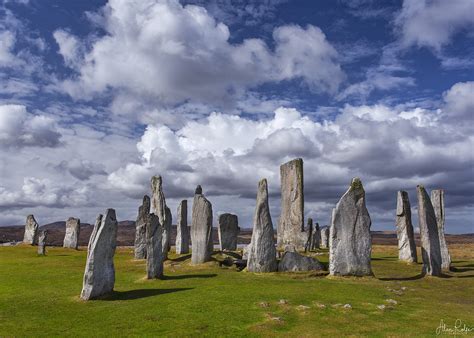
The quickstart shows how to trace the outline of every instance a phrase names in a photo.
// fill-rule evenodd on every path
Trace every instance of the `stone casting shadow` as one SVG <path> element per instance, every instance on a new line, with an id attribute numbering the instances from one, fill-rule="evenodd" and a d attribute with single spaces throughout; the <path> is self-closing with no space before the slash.
<path id="1" fill-rule="evenodd" d="M 182 291 L 191 290 L 194 288 L 174 288 L 170 289 L 140 289 L 125 291 L 115 291 L 103 297 L 98 299 L 108 301 L 127 300 L 132 300 L 150 297 L 164 294 L 177 292 Z"/>
<path id="2" fill-rule="evenodd" d="M 218 275 L 216 274 L 193 274 L 189 275 L 173 275 L 163 276 L 162 280 L 178 280 L 194 278 L 210 278 L 215 277 Z"/>

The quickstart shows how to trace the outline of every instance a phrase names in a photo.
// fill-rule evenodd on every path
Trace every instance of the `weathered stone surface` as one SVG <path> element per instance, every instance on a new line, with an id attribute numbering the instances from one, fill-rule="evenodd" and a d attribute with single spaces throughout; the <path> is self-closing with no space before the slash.
<path id="1" fill-rule="evenodd" d="M 212 224 L 213 220 L 212 207 L 211 203 L 202 195 L 202 189 L 199 185 L 196 189 L 196 193 L 193 200 L 191 232 L 192 250 L 192 255 L 191 264 L 201 264 L 205 262 L 210 261 L 213 250 L 213 235 Z"/>
<path id="2" fill-rule="evenodd" d="M 277 270 L 276 250 L 275 246 L 273 226 L 268 201 L 268 192 L 266 179 L 262 179 L 258 184 L 258 188 L 256 202 L 256 207 L 254 215 L 252 237 L 248 254 L 247 268 L 249 272 L 273 272 Z"/>
<path id="3" fill-rule="evenodd" d="M 86 265 L 83 282 L 83 286 L 81 294 L 81 299 L 86 300 L 93 299 L 113 291 L 115 280 L 115 272 L 113 259 L 115 254 L 118 223 L 117 223 L 115 209 L 107 209 L 105 215 L 99 215 L 97 219 L 89 241 Z"/>
<path id="4" fill-rule="evenodd" d="M 313 220 L 312 218 L 308 218 L 307 223 L 306 230 L 308 234 L 308 238 L 306 243 L 305 246 L 305 252 L 312 250 L 313 244 L 313 239 L 314 241 L 313 235 L 314 231 L 313 226 Z"/>
<path id="5" fill-rule="evenodd" d="M 152 199 L 151 212 L 158 216 L 161 227 L 163 229 L 162 240 L 162 248 L 164 259 L 167 259 L 170 248 L 171 227 L 172 225 L 171 212 L 169 208 L 167 207 L 165 198 L 162 187 L 162 176 L 153 176 L 151 180 L 152 195 Z"/>
<path id="6" fill-rule="evenodd" d="M 350 275 L 359 276 L 372 275 L 371 264 L 371 239 L 370 232 L 371 220 L 365 202 L 365 193 L 362 183 L 359 178 L 354 178 L 348 190 L 341 198 L 333 211 L 331 228 L 330 229 L 330 250 L 329 269 L 331 275 L 339 275 L 343 276 Z"/>
<path id="7" fill-rule="evenodd" d="M 63 247 L 68 248 L 76 249 L 77 251 L 78 245 L 78 241 L 80 233 L 80 219 L 71 217 L 66 221 L 66 230 L 64 239 L 63 243 Z"/>
<path id="8" fill-rule="evenodd" d="M 311 246 L 311 250 L 321 249 L 320 248 L 320 244 L 321 234 L 320 230 L 319 223 L 316 223 L 312 235 Z"/>
<path id="9" fill-rule="evenodd" d="M 162 278 L 163 276 L 163 266 L 164 256 L 162 248 L 162 244 L 163 242 L 162 237 L 163 231 L 161 226 L 159 222 L 159 217 L 154 214 L 149 214 L 148 217 L 146 231 L 147 262 L 147 279 Z"/>
<path id="10" fill-rule="evenodd" d="M 248 260 L 249 250 L 250 252 L 251 247 L 251 243 L 247 244 L 249 245 L 244 246 L 244 248 L 242 250 L 242 260 Z"/>
<path id="11" fill-rule="evenodd" d="M 303 160 L 299 158 L 288 162 L 280 166 L 281 190 L 281 213 L 278 225 L 277 236 L 277 243 L 279 247 L 283 247 L 288 244 L 295 245 L 298 250 L 303 250 L 305 246 L 308 237 L 308 233 L 304 228 L 304 207 L 303 172 Z"/>
<path id="12" fill-rule="evenodd" d="M 26 244 L 37 245 L 38 241 L 38 230 L 39 226 L 35 219 L 33 215 L 28 215 L 26 220 L 24 236 L 23 242 Z"/>
<path id="13" fill-rule="evenodd" d="M 300 271 L 323 270 L 324 268 L 322 264 L 316 259 L 311 257 L 307 257 L 300 254 L 296 252 L 285 252 L 281 260 L 278 264 L 278 271 L 282 272 L 289 271 L 293 272 Z"/>
<path id="14" fill-rule="evenodd" d="M 406 191 L 398 191 L 397 196 L 396 224 L 398 243 L 399 260 L 411 263 L 417 262 L 417 255 L 413 229 L 411 217 L 411 209 L 408 194 Z"/>
<path id="15" fill-rule="evenodd" d="M 220 246 L 221 251 L 225 250 L 234 251 L 237 249 L 237 238 L 240 231 L 240 227 L 238 225 L 238 219 L 237 215 L 232 214 L 228 213 L 224 213 L 219 216 L 218 223 L 218 234 Z"/>
<path id="16" fill-rule="evenodd" d="M 439 237 L 435 212 L 431 202 L 430 198 L 425 189 L 422 185 L 417 185 L 418 208 L 419 226 L 420 230 L 421 244 L 421 249 L 423 264 L 423 268 L 422 272 L 427 275 L 440 276 L 442 271 L 441 266 L 442 262 Z"/>
<path id="17" fill-rule="evenodd" d="M 46 247 L 47 233 L 48 235 L 47 230 L 44 230 L 39 233 L 38 242 L 38 255 L 45 255 L 46 253 Z"/>
<path id="18" fill-rule="evenodd" d="M 442 263 L 442 270 L 450 270 L 451 262 L 451 258 L 449 252 L 447 243 L 445 237 L 445 219 L 444 196 L 444 190 L 438 189 L 431 191 L 431 200 L 434 210 L 437 222 L 438 234 L 440 242 L 440 247 Z"/>
<path id="19" fill-rule="evenodd" d="M 150 200 L 149 196 L 145 195 L 143 199 L 142 205 L 138 208 L 138 214 L 135 225 L 134 255 L 135 259 L 145 259 L 147 256 L 147 237 L 146 230 L 150 212 Z"/>
<path id="20" fill-rule="evenodd" d="M 190 237 L 188 225 L 187 220 L 187 200 L 182 200 L 178 206 L 177 213 L 177 234 L 175 244 L 176 254 L 185 254 L 189 253 Z"/>
<path id="21" fill-rule="evenodd" d="M 329 227 L 327 226 L 325 226 L 320 229 L 321 234 L 320 247 L 323 248 L 328 249 L 329 247 Z"/>

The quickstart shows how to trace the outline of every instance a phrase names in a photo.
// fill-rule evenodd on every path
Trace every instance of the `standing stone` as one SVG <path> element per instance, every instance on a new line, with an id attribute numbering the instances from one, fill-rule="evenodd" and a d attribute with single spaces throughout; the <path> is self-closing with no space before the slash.
<path id="1" fill-rule="evenodd" d="M 142 205 L 138 208 L 138 216 L 136 220 L 135 227 L 134 255 L 135 259 L 145 259 L 147 256 L 147 235 L 146 233 L 147 223 L 149 219 L 150 209 L 150 200 L 149 196 L 145 195 L 143 199 Z"/>
<path id="2" fill-rule="evenodd" d="M 77 251 L 78 245 L 78 241 L 80 233 L 80 219 L 71 217 L 66 221 L 66 230 L 64 239 L 63 243 L 63 247 L 68 248 L 76 249 Z"/>
<path id="3" fill-rule="evenodd" d="M 40 232 L 38 240 L 38 255 L 45 255 L 46 253 L 46 246 L 47 234 L 47 230 L 44 230 Z"/>
<path id="4" fill-rule="evenodd" d="M 170 209 L 167 207 L 165 198 L 162 187 L 162 176 L 153 176 L 151 180 L 152 195 L 152 199 L 151 212 L 158 216 L 161 227 L 159 227 L 163 229 L 162 240 L 162 248 L 164 259 L 166 260 L 168 256 L 168 252 L 170 248 L 170 242 L 172 222 Z"/>
<path id="5" fill-rule="evenodd" d="M 293 245 L 298 249 L 304 249 L 309 234 L 304 230 L 304 203 L 303 180 L 303 160 L 299 158 L 288 162 L 280 166 L 281 188 L 281 213 L 278 225 L 277 238 L 278 247 L 283 247 L 288 244 Z"/>
<path id="6" fill-rule="evenodd" d="M 237 215 L 232 214 L 228 213 L 224 213 L 219 216 L 218 223 L 218 234 L 220 246 L 220 250 L 222 251 L 226 250 L 233 251 L 237 250 L 237 241 L 238 235 L 240 231 L 240 227 L 238 225 L 238 219 Z"/>
<path id="7" fill-rule="evenodd" d="M 272 272 L 277 271 L 278 265 L 277 265 L 273 226 L 268 201 L 268 192 L 266 179 L 259 180 L 256 202 L 256 207 L 254 215 L 252 237 L 248 254 L 247 268 L 249 272 Z"/>
<path id="8" fill-rule="evenodd" d="M 201 187 L 199 184 L 196 189 L 193 202 L 192 215 L 191 235 L 192 247 L 192 255 L 191 264 L 200 264 L 211 260 L 211 256 L 213 251 L 213 236 L 212 223 L 213 219 L 211 203 L 203 196 Z"/>
<path id="9" fill-rule="evenodd" d="M 189 230 L 187 220 L 187 200 L 182 200 L 179 205 L 177 211 L 177 232 L 175 244 L 176 254 L 185 254 L 189 253 L 189 243 L 190 245 Z"/>
<path id="10" fill-rule="evenodd" d="M 313 239 L 314 241 L 313 234 L 314 233 L 313 226 L 313 220 L 312 218 L 308 218 L 307 223 L 307 227 L 306 227 L 308 234 L 308 238 L 307 242 L 305 246 L 305 252 L 312 250 L 313 244 Z"/>
<path id="11" fill-rule="evenodd" d="M 430 198 L 425 189 L 422 185 L 417 185 L 418 208 L 419 226 L 420 230 L 422 258 L 423 262 L 423 268 L 422 272 L 427 275 L 440 276 L 442 268 L 441 267 L 442 262 L 437 222 L 435 212 L 431 202 Z"/>
<path id="12" fill-rule="evenodd" d="M 321 234 L 320 247 L 326 249 L 330 248 L 329 247 L 329 227 L 327 226 L 325 226 L 320 229 Z"/>
<path id="13" fill-rule="evenodd" d="M 162 247 L 162 232 L 163 234 L 162 228 L 159 222 L 159 217 L 154 214 L 149 214 L 148 217 L 146 229 L 147 267 L 147 279 L 162 278 L 163 276 L 163 265 L 164 257 Z"/>
<path id="14" fill-rule="evenodd" d="M 23 243 L 27 244 L 36 245 L 37 245 L 38 241 L 38 230 L 39 226 L 35 219 L 33 215 L 28 215 L 26 220 L 24 236 Z"/>
<path id="15" fill-rule="evenodd" d="M 97 219 L 89 241 L 88 248 L 87 259 L 84 276 L 81 297 L 84 300 L 93 299 L 113 291 L 115 279 L 115 274 L 113 258 L 115 253 L 117 232 L 118 225 L 114 209 L 107 209 L 105 215 L 99 215 Z"/>
<path id="16" fill-rule="evenodd" d="M 311 250 L 321 249 L 320 248 L 320 240 L 321 234 L 320 230 L 319 223 L 316 223 L 316 225 L 314 228 L 312 236 L 312 245 Z"/>
<path id="17" fill-rule="evenodd" d="M 413 229 L 411 218 L 411 209 L 408 194 L 406 191 L 398 191 L 397 196 L 396 225 L 398 242 L 399 260 L 411 263 L 417 262 L 417 255 Z"/>
<path id="18" fill-rule="evenodd" d="M 432 190 L 431 195 L 431 199 L 432 203 L 435 213 L 437 222 L 438 234 L 440 242 L 440 247 L 442 263 L 442 270 L 450 270 L 451 263 L 451 259 L 445 237 L 445 225 L 444 190 L 438 189 L 436 190 Z"/>
<path id="19" fill-rule="evenodd" d="M 331 228 L 330 229 L 330 238 L 329 269 L 331 275 L 339 275 L 343 276 L 350 275 L 359 276 L 372 275 L 371 264 L 371 239 L 370 232 L 371 220 L 365 202 L 365 193 L 362 183 L 359 178 L 354 178 L 348 190 L 341 198 L 333 211 Z"/>

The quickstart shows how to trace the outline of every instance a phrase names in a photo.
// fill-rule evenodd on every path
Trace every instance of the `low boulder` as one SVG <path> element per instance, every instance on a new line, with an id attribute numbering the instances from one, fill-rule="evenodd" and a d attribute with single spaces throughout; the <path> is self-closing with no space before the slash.
<path id="1" fill-rule="evenodd" d="M 278 271 L 281 272 L 311 271 L 316 270 L 324 270 L 323 266 L 317 259 L 310 257 L 304 256 L 296 252 L 286 251 L 283 256 L 278 265 Z"/>

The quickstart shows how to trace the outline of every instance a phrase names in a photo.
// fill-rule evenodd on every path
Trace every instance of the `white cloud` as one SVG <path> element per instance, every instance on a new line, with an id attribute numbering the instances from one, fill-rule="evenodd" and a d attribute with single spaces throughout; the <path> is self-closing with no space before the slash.
<path id="1" fill-rule="evenodd" d="M 78 67 L 80 64 L 80 60 L 83 47 L 77 38 L 66 31 L 59 29 L 54 32 L 53 36 L 55 40 L 59 46 L 59 52 L 62 56 L 64 60 L 65 64 L 72 68 Z"/>
<path id="2" fill-rule="evenodd" d="M 271 50 L 262 39 L 247 39 L 239 44 L 229 43 L 230 35 L 229 28 L 224 24 L 215 20 L 204 8 L 192 5 L 182 6 L 176 1 L 147 0 L 126 2 L 111 0 L 103 11 L 103 26 L 107 34 L 94 42 L 86 55 L 79 62 L 76 51 L 77 39 L 61 30 L 54 33 L 61 51 L 68 63 L 80 64 L 78 76 L 61 84 L 63 89 L 76 98 L 102 93 L 109 88 L 146 100 L 152 98 L 163 104 L 175 104 L 188 100 L 226 105 L 248 89 L 263 83 L 300 79 L 314 91 L 333 93 L 345 77 L 337 61 L 337 53 L 320 29 L 310 25 L 304 29 L 298 26 L 283 26 L 274 30 L 275 50 Z"/>
<path id="3" fill-rule="evenodd" d="M 470 0 L 455 0 L 451 1 L 439 0 L 404 0 L 402 9 L 395 20 L 403 45 L 408 46 L 415 45 L 421 47 L 428 47 L 440 52 L 442 47 L 450 43 L 452 36 L 463 29 L 472 27 L 474 24 L 474 2 Z"/>
<path id="4" fill-rule="evenodd" d="M 35 115 L 28 113 L 25 106 L 21 105 L 0 105 L 0 146 L 7 146 L 20 147 L 26 146 L 47 147 L 57 147 L 60 143 L 61 134 L 57 130 L 55 121 L 49 117 L 41 115 Z"/>
<path id="5" fill-rule="evenodd" d="M 446 103 L 445 109 L 447 113 L 450 118 L 460 120 L 458 121 L 462 123 L 466 122 L 470 123 L 474 123 L 474 81 L 466 82 L 457 83 L 444 93 L 444 100 Z"/>

